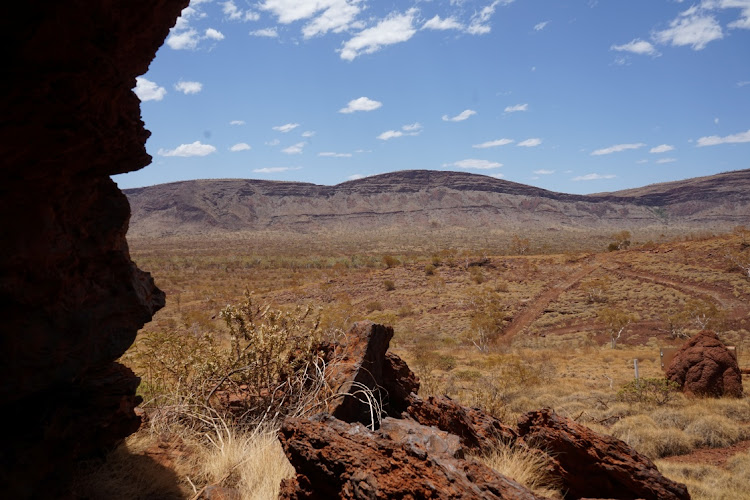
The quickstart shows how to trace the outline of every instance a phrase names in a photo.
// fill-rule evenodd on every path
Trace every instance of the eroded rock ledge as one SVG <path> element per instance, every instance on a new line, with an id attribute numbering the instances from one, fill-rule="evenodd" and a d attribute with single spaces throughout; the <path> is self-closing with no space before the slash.
<path id="1" fill-rule="evenodd" d="M 476 408 L 467 408 L 446 397 L 419 398 L 419 381 L 402 360 L 387 351 L 393 329 L 369 322 L 361 322 L 354 325 L 340 343 L 327 347 L 336 351 L 337 364 L 328 379 L 329 384 L 339 396 L 323 413 L 310 418 L 289 418 L 283 423 L 279 435 L 284 451 L 297 472 L 296 478 L 282 481 L 281 498 L 294 500 L 321 498 L 363 499 L 384 498 L 423 498 L 442 499 L 475 498 L 529 500 L 543 498 L 468 456 L 502 443 L 521 447 L 531 454 L 549 454 L 548 472 L 559 480 L 566 499 L 596 498 L 666 500 L 684 500 L 690 498 L 686 487 L 664 477 L 650 460 L 616 438 L 600 435 L 585 427 L 546 409 L 530 412 L 520 417 L 517 431 Z M 367 386 L 383 403 L 381 414 L 375 413 L 362 395 L 362 386 Z"/>
<path id="2" fill-rule="evenodd" d="M 64 487 L 69 465 L 75 457 L 100 451 L 137 429 L 139 420 L 133 412 L 138 377 L 114 361 L 132 344 L 137 331 L 164 303 L 164 296 L 148 274 L 137 269 L 130 258 L 125 238 L 130 212 L 127 200 L 109 176 L 141 168 L 151 161 L 144 147 L 148 134 L 140 117 L 140 102 L 132 91 L 136 76 L 144 73 L 187 0 L 68 1 L 43 0 L 19 3 L 2 21 L 6 74 L 11 75 L 2 81 L 2 147 L 4 161 L 0 176 L 0 329 L 0 410 L 8 431 L 0 451 L 0 483 L 8 498 L 49 497 Z"/>

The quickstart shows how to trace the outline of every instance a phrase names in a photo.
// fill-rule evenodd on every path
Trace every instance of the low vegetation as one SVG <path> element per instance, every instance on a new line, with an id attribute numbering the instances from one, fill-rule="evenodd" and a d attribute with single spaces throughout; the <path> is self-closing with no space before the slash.
<path id="1" fill-rule="evenodd" d="M 332 338 L 358 320 L 367 319 L 394 326 L 393 348 L 422 379 L 421 395 L 446 394 L 468 405 L 479 406 L 512 426 L 522 413 L 544 407 L 625 441 L 655 460 L 667 475 L 688 485 L 694 498 L 742 498 L 733 493 L 750 490 L 747 453 L 736 454 L 720 466 L 664 461 L 671 457 L 741 444 L 750 439 L 750 399 L 708 401 L 686 398 L 663 378 L 659 348 L 677 346 L 703 328 L 716 329 L 724 342 L 736 346 L 741 366 L 750 366 L 750 278 L 728 255 L 749 253 L 746 233 L 739 230 L 727 235 L 642 243 L 638 234 L 616 234 L 617 251 L 608 252 L 606 239 L 581 252 L 545 253 L 543 244 L 517 237 L 492 253 L 488 249 L 450 248 L 439 250 L 400 246 L 381 252 L 331 243 L 329 250 L 312 256 L 275 247 L 262 254 L 259 243 L 133 240 L 131 252 L 139 267 L 150 270 L 168 295 L 168 304 L 142 332 L 123 360 L 143 378 L 140 390 L 149 422 L 104 464 L 88 464 L 79 482 L 80 491 L 111 483 L 128 468 L 146 468 L 165 477 L 130 487 L 151 491 L 160 498 L 184 498 L 211 484 L 239 487 L 250 498 L 273 498 L 280 479 L 292 473 L 274 437 L 275 427 L 285 415 L 316 411 L 328 395 L 318 382 L 327 362 L 314 348 L 321 339 Z M 541 464 L 527 463 L 528 455 L 513 449 L 500 449 L 480 458 L 539 492 L 555 497 L 555 484 L 540 476 Z M 640 381 L 634 381 L 633 360 L 639 361 Z M 529 471 L 525 472 L 507 472 L 511 466 Z"/>

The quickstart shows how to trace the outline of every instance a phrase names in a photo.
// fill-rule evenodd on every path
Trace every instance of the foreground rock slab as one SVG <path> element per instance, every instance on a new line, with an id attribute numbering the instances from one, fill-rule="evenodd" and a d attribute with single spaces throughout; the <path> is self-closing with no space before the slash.
<path id="1" fill-rule="evenodd" d="M 703 331 L 693 337 L 683 345 L 675 355 L 667 370 L 666 377 L 680 386 L 685 394 L 692 395 L 717 397 L 726 396 L 739 398 L 743 396 L 742 375 L 736 359 L 713 331 Z"/>
<path id="2" fill-rule="evenodd" d="M 528 446 L 543 448 L 558 462 L 565 488 L 568 492 L 565 498 L 599 498 L 661 500 L 688 500 L 690 496 L 685 485 L 669 480 L 661 474 L 651 460 L 637 452 L 624 442 L 610 436 L 601 435 L 569 419 L 557 415 L 551 410 L 545 409 L 528 413 L 521 417 L 518 424 L 518 433 Z"/>
<path id="3" fill-rule="evenodd" d="M 544 498 L 535 495 L 520 485 L 477 462 L 454 457 L 460 452 L 450 435 L 433 428 L 389 418 L 385 419 L 381 431 L 372 432 L 360 423 L 349 424 L 328 415 L 320 415 L 311 419 L 287 419 L 279 432 L 283 448 L 298 473 L 296 478 L 282 482 L 280 499 L 389 499 L 394 498 L 534 500 Z"/>

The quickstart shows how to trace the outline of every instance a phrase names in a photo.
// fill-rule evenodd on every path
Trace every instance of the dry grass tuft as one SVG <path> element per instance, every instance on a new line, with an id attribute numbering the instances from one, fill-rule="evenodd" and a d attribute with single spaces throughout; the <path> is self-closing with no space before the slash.
<path id="1" fill-rule="evenodd" d="M 685 483 L 693 500 L 745 500 L 749 498 L 748 487 L 750 480 L 750 453 L 744 453 L 736 456 L 728 461 L 726 470 L 715 466 L 700 464 L 677 463 L 662 460 L 656 461 L 656 465 L 665 476 L 675 481 Z"/>
<path id="2" fill-rule="evenodd" d="M 737 442 L 743 438 L 746 433 L 741 425 L 723 416 L 714 414 L 704 416 L 694 421 L 685 428 L 686 433 L 695 437 L 700 445 L 714 448 L 727 447 Z"/>
<path id="3" fill-rule="evenodd" d="M 549 457 L 543 453 L 531 453 L 526 447 L 499 445 L 486 453 L 475 458 L 492 469 L 512 479 L 538 495 L 553 498 L 562 498 L 561 484 L 558 478 L 552 476 L 548 471 Z"/>

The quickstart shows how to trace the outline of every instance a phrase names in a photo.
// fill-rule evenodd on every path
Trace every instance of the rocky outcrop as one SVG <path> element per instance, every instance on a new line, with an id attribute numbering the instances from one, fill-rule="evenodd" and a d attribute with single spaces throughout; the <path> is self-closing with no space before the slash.
<path id="1" fill-rule="evenodd" d="M 564 486 L 567 491 L 566 498 L 597 498 L 663 500 L 684 500 L 690 498 L 685 485 L 671 481 L 663 476 L 648 458 L 638 453 L 627 444 L 613 437 L 601 435 L 571 420 L 557 415 L 552 410 L 547 409 L 527 413 L 519 419 L 518 433 L 527 445 L 545 450 L 559 465 Z"/>
<path id="2" fill-rule="evenodd" d="M 0 485 L 14 497 L 40 496 L 64 486 L 67 467 L 74 457 L 108 447 L 137 428 L 137 417 L 133 414 L 138 377 L 113 362 L 131 345 L 139 328 L 164 304 L 164 295 L 130 259 L 125 238 L 130 212 L 128 202 L 109 175 L 140 169 L 151 160 L 144 147 L 148 134 L 140 118 L 140 102 L 132 91 L 136 76 L 144 73 L 187 0 L 85 1 L 57 2 L 44 0 L 17 4 L 12 16 L 4 16 L 2 31 L 6 46 L 5 71 L 12 76 L 2 82 L 2 133 L 4 164 L 0 174 L 0 284 L 0 411 L 12 431 L 4 438 L 0 453 Z"/>
<path id="3" fill-rule="evenodd" d="M 472 498 L 528 500 L 540 498 L 513 481 L 477 462 L 456 458 L 458 441 L 448 433 L 413 423 L 387 418 L 379 431 L 373 432 L 360 423 L 348 424 L 324 414 L 312 419 L 287 419 L 280 432 L 282 446 L 297 472 L 297 478 L 282 482 L 280 499 L 347 498 L 351 499 L 396 498 L 468 499 Z"/>
<path id="4" fill-rule="evenodd" d="M 743 396 L 742 375 L 736 359 L 713 331 L 703 331 L 687 341 L 675 355 L 667 369 L 666 377 L 679 385 L 685 394 L 716 397 L 727 396 L 739 398 Z"/>

